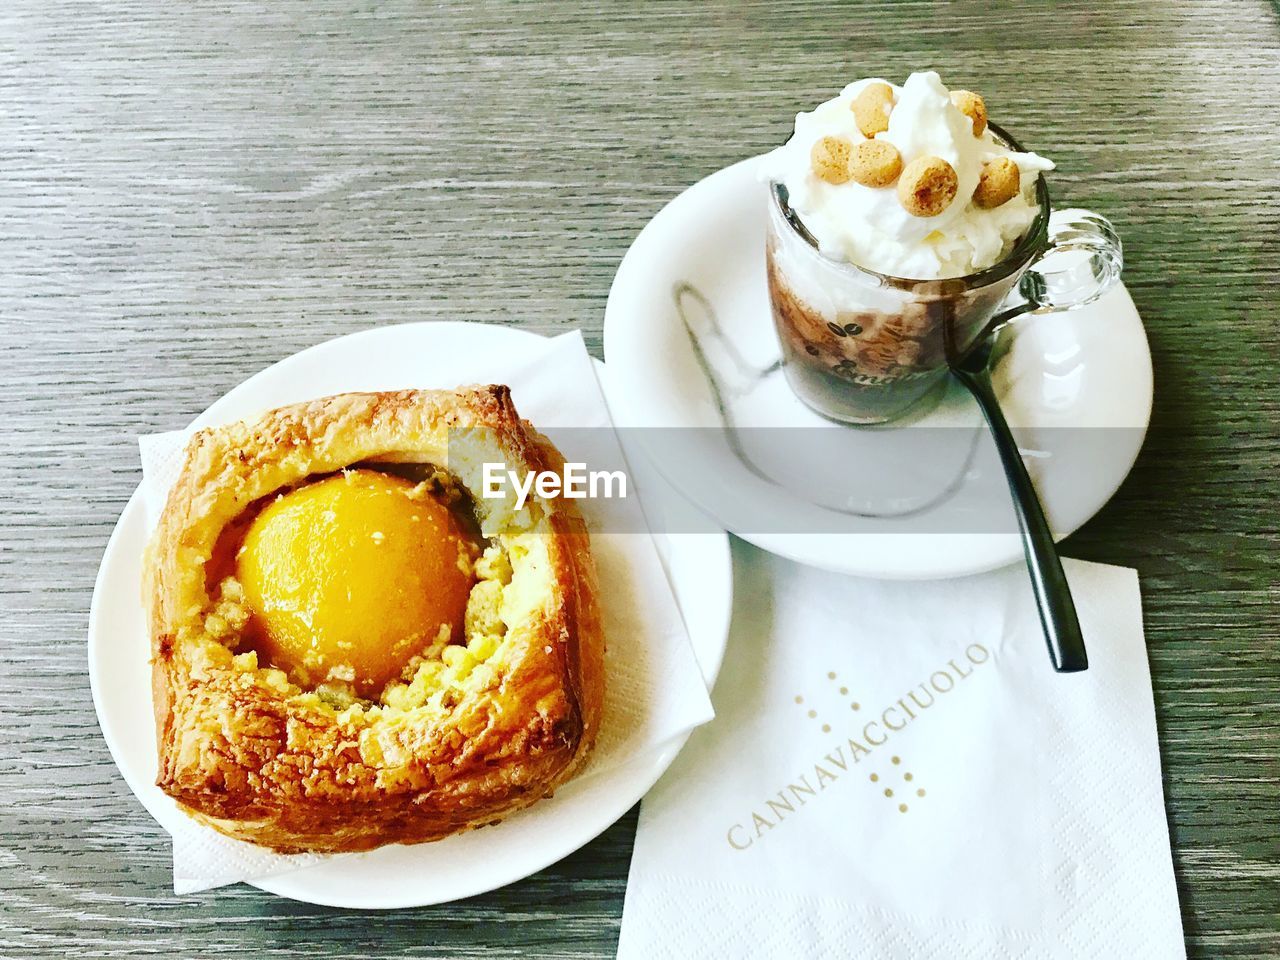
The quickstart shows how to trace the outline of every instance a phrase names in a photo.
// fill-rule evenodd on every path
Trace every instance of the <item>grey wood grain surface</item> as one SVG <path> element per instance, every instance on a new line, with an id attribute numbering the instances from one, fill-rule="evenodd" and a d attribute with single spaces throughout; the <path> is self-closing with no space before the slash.
<path id="1" fill-rule="evenodd" d="M 1147 324 L 1158 377 L 1153 431 L 1136 469 L 1115 500 L 1067 544 L 1066 553 L 1140 570 L 1176 868 L 1190 953 L 1197 957 L 1280 957 L 1280 669 L 1275 579 L 1280 349 L 1280 29 L 1275 8 L 1257 0 L 1194 3 L 676 2 L 595 9 L 570 3 L 444 4 L 326 0 L 184 3 L 9 0 L 0 5 L 0 539 L 0 957 L 612 956 L 635 821 L 630 815 L 582 851 L 527 881 L 459 904 L 379 915 L 321 910 L 239 887 L 196 898 L 172 895 L 168 842 L 118 777 L 96 725 L 86 677 L 85 628 L 95 571 L 115 519 L 138 479 L 135 434 L 179 426 L 252 372 L 315 342 L 378 324 L 437 318 L 516 324 L 544 333 L 580 326 L 597 354 L 609 280 L 630 240 L 663 203 L 701 176 L 784 140 L 794 112 L 829 96 L 852 77 L 937 66 L 948 80 L 983 90 L 999 119 L 1061 165 L 1053 180 L 1057 200 L 1106 211 L 1126 237 L 1127 281 Z"/>

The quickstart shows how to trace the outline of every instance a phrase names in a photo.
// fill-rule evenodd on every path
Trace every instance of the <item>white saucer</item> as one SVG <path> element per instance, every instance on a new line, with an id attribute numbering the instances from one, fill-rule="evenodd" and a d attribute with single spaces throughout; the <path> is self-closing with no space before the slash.
<path id="1" fill-rule="evenodd" d="M 682 737 L 656 753 L 563 787 L 555 796 L 499 824 L 434 843 L 392 847 L 253 882 L 263 890 L 309 903 L 364 909 L 428 905 L 479 894 L 535 873 L 589 842 L 633 806 L 667 768 L 683 744 Z M 384 327 L 326 342 L 273 365 L 229 392 L 198 418 L 197 423 L 224 422 L 297 400 L 352 390 L 445 386 L 486 379 L 476 364 L 522 355 L 537 335 L 501 326 L 441 322 Z M 88 652 L 91 684 L 99 722 L 114 759 L 130 788 L 157 821 L 166 826 L 186 818 L 155 785 L 156 757 L 150 686 L 149 645 L 140 598 L 141 557 L 147 536 L 140 490 L 130 498 L 109 542 L 97 579 L 90 615 Z M 732 576 L 727 537 L 721 532 L 657 537 L 658 546 L 708 686 L 714 681 L 725 647 L 731 606 Z"/>
<path id="2" fill-rule="evenodd" d="M 668 428 L 710 428 L 701 435 L 723 429 L 723 406 L 709 379 L 705 330 L 713 329 L 737 375 L 744 369 L 761 384 L 751 426 L 830 428 L 834 448 L 884 442 L 886 430 L 831 426 L 798 402 L 774 367 L 779 353 L 768 301 L 764 265 L 767 188 L 755 180 L 755 158 L 718 171 L 676 197 L 642 230 L 619 266 L 607 303 L 604 340 L 614 398 L 615 421 L 619 427 L 663 429 L 633 431 L 644 448 L 682 435 Z M 1142 323 L 1126 290 L 1120 286 L 1087 308 L 1018 321 L 1003 336 L 994 379 L 1010 424 L 1029 429 L 1019 439 L 1035 460 L 1030 467 L 1055 536 L 1065 537 L 1094 515 L 1116 491 L 1136 460 L 1151 416 L 1152 363 Z M 691 451 L 650 450 L 656 466 L 676 488 L 729 530 L 767 550 L 807 564 L 861 576 L 906 579 L 944 578 L 980 572 L 1021 560 L 1023 549 L 1012 520 L 974 532 L 944 522 L 909 525 L 885 516 L 863 522 L 851 533 L 844 517 L 816 505 L 810 490 L 766 484 L 722 444 L 701 463 Z M 955 383 L 938 407 L 906 424 L 904 429 L 951 427 L 982 430 L 975 404 Z M 771 516 L 785 510 L 805 518 L 803 525 L 781 529 L 741 522 L 743 517 Z M 1072 443 L 1085 435 L 1088 427 L 1092 456 L 1071 458 Z M 890 486 L 900 478 L 882 475 L 873 482 Z M 855 457 L 841 463 L 884 463 Z M 985 495 L 996 489 L 988 473 Z"/>

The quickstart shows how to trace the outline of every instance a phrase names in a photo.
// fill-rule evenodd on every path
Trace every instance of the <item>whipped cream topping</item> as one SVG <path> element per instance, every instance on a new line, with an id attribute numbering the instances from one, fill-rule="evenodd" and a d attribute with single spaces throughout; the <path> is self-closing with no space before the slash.
<path id="1" fill-rule="evenodd" d="M 972 121 L 953 104 L 936 71 L 913 73 L 901 87 L 893 86 L 894 102 L 886 130 L 875 136 L 896 146 L 905 165 L 922 156 L 936 156 L 948 161 L 957 173 L 958 189 L 950 206 L 934 217 L 915 217 L 902 207 L 895 187 L 866 187 L 852 180 L 838 184 L 826 182 L 813 173 L 810 155 L 814 143 L 825 136 L 843 136 L 855 144 L 866 139 L 858 127 L 851 104 L 866 85 L 884 81 L 871 77 L 851 83 L 837 97 L 796 118 L 794 135 L 786 144 L 763 157 L 760 178 L 785 184 L 791 207 L 818 242 L 820 252 L 832 260 L 849 262 L 880 273 L 911 279 L 941 279 L 967 275 L 988 268 L 1005 256 L 1034 220 L 1038 210 L 1033 190 L 1039 173 L 1054 168 L 1052 161 L 1034 154 L 1011 151 L 996 140 L 990 129 L 975 137 Z M 1020 193 L 994 209 L 981 209 L 971 200 L 985 163 L 1002 156 L 1014 160 L 1020 172 Z"/>

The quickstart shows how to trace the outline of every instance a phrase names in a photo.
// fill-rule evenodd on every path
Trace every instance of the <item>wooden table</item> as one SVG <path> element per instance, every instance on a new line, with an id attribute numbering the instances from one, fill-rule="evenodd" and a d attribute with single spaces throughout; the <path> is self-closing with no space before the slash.
<path id="1" fill-rule="evenodd" d="M 792 115 L 858 76 L 937 66 L 951 82 L 981 89 L 998 118 L 1061 166 L 1052 181 L 1058 202 L 1088 204 L 1112 216 L 1126 238 L 1128 284 L 1146 320 L 1158 376 L 1154 425 L 1138 467 L 1115 500 L 1067 545 L 1067 553 L 1140 570 L 1176 866 L 1190 951 L 1200 957 L 1280 956 L 1280 676 L 1275 581 L 1280 263 L 1280 29 L 1275 8 L 1259 0 L 1174 5 L 1137 2 L 1034 4 L 673 2 L 596 14 L 571 3 L 490 5 L 284 0 L 263 4 L 9 0 L 0 7 L 0 387 L 3 650 L 0 679 L 0 956 L 612 956 L 616 941 L 635 815 L 553 868 L 512 887 L 450 906 L 367 915 L 312 908 L 240 887 L 201 897 L 172 896 L 168 842 L 118 776 L 98 731 L 87 683 L 84 638 L 93 579 L 112 524 L 138 480 L 135 435 L 179 426 L 249 374 L 310 344 L 374 325 L 435 318 L 517 324 L 544 334 L 579 326 L 597 354 L 609 279 L 632 237 L 666 200 L 703 175 L 786 139 Z"/>

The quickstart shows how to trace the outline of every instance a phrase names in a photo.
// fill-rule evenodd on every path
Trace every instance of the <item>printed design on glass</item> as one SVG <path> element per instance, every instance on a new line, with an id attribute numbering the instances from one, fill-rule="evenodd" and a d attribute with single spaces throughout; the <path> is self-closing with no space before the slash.
<path id="1" fill-rule="evenodd" d="M 855 322 L 847 323 L 842 326 L 832 322 L 828 322 L 826 327 L 836 336 L 842 338 L 860 335 L 863 331 L 863 327 L 859 324 Z"/>

